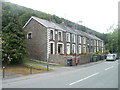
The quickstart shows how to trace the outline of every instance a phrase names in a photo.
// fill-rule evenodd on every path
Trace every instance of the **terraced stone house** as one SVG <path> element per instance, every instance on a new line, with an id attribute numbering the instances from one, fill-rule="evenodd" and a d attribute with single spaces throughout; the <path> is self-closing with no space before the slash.
<path id="1" fill-rule="evenodd" d="M 104 44 L 103 40 L 102 40 L 95 36 L 91 34 L 86 33 L 82 31 L 74 29 L 74 28 L 67 27 L 64 23 L 59 24 L 49 21 L 32 16 L 23 27 L 27 34 L 26 33 L 26 38 L 28 54 L 29 57 L 35 59 L 46 61 L 51 57 L 51 55 L 55 57 L 60 56 L 72 54 L 76 54 L 87 53 L 100 51 L 103 52 L 104 47 L 103 49 Z"/>

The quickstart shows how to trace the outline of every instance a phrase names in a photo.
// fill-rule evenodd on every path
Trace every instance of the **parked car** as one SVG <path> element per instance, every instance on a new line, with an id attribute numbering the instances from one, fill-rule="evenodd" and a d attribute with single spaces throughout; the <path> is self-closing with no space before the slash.
<path id="1" fill-rule="evenodd" d="M 113 60 L 114 62 L 117 58 L 117 54 L 108 54 L 106 58 L 106 61 L 109 61 L 107 60 L 112 61 Z"/>

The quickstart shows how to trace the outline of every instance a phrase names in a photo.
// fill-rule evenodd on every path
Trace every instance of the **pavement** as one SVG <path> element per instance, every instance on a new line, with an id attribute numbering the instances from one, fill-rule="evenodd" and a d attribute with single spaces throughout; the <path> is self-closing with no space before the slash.
<path id="1" fill-rule="evenodd" d="M 118 61 L 107 61 L 103 60 L 105 61 L 100 61 L 86 64 L 82 65 L 75 66 L 71 67 L 66 67 L 50 66 L 50 68 L 57 70 L 55 71 L 49 71 L 44 73 L 38 74 L 34 74 L 22 77 L 11 78 L 7 79 L 3 79 L 2 85 L 3 83 L 3 88 L 117 88 L 118 86 Z"/>

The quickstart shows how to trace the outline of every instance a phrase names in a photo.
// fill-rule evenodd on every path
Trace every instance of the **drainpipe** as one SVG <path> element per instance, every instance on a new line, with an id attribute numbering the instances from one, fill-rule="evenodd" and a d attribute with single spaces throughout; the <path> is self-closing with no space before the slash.
<path id="1" fill-rule="evenodd" d="M 47 71 L 49 71 L 48 61 L 49 57 L 48 46 L 49 48 L 49 29 L 51 28 L 47 28 Z"/>

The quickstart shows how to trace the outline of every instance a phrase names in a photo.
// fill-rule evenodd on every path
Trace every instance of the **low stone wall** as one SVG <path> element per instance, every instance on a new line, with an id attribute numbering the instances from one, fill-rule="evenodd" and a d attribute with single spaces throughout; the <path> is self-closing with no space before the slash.
<path id="1" fill-rule="evenodd" d="M 91 62 L 91 61 L 92 56 L 90 55 L 86 55 L 84 56 L 80 56 L 80 59 L 78 60 L 80 60 L 78 64 L 83 64 Z"/>
<path id="2" fill-rule="evenodd" d="M 48 62 L 53 63 L 64 65 L 66 65 L 67 61 L 66 56 L 64 55 L 49 55 L 49 57 Z"/>
<path id="3" fill-rule="evenodd" d="M 91 60 L 92 56 L 90 55 L 86 55 L 82 56 L 78 56 L 74 57 L 76 56 L 72 57 L 72 65 L 77 65 L 78 63 L 78 65 L 87 63 L 91 62 Z"/>
<path id="4" fill-rule="evenodd" d="M 72 56 L 58 55 L 50 55 L 49 58 L 48 62 L 49 61 L 50 63 L 54 63 L 63 65 L 67 65 L 67 59 L 72 59 L 72 64 L 73 66 L 77 64 L 78 62 L 79 66 L 81 64 L 89 63 L 91 60 L 91 55 L 77 56 L 78 57 Z"/>

